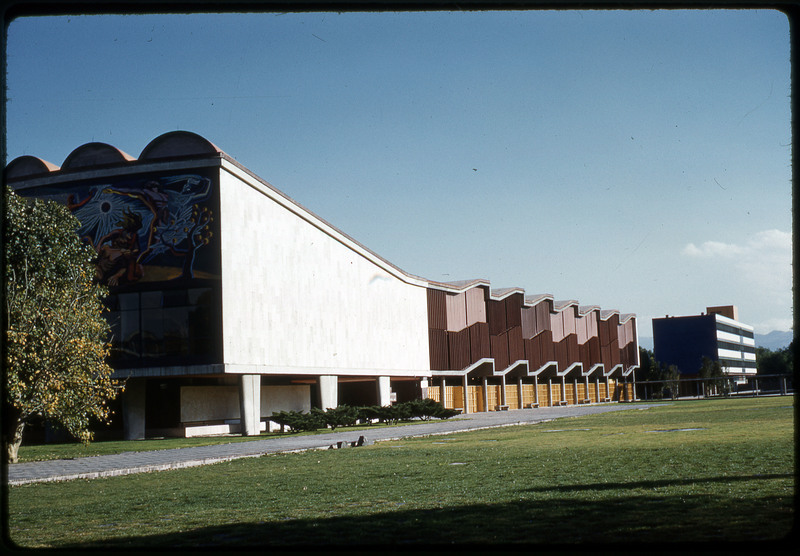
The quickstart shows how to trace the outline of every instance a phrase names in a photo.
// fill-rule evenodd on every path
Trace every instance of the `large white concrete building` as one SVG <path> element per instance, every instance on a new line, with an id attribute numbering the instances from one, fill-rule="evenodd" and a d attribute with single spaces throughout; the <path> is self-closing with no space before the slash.
<path id="1" fill-rule="evenodd" d="M 74 150 L 60 167 L 29 155 L 17 158 L 6 167 L 6 181 L 21 195 L 49 198 L 66 204 L 81 222 L 80 234 L 96 251 L 97 280 L 109 286 L 115 376 L 128 380 L 122 404 L 126 438 L 140 438 L 148 434 L 208 434 L 235 431 L 253 435 L 268 426 L 272 411 L 335 407 L 339 404 L 378 405 L 427 396 L 466 411 L 626 399 L 638 360 L 636 316 L 554 299 L 549 295 L 526 296 L 522 288 L 494 291 L 486 279 L 443 284 L 407 274 L 258 178 L 203 137 L 187 132 L 171 132 L 152 140 L 137 159 L 105 143 L 89 143 Z"/>

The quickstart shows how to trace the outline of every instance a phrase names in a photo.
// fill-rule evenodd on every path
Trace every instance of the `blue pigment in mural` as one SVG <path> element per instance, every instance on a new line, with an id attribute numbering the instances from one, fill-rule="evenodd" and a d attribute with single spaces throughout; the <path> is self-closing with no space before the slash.
<path id="1" fill-rule="evenodd" d="M 200 251 L 211 242 L 214 233 L 212 227 L 213 220 L 212 184 L 209 178 L 194 174 L 163 177 L 152 177 L 122 180 L 115 183 L 40 189 L 35 196 L 50 198 L 65 203 L 81 223 L 79 234 L 96 252 L 96 277 L 99 282 L 111 286 L 119 286 L 143 281 L 147 282 L 196 278 L 215 278 L 219 276 L 219 267 L 207 258 L 201 262 Z"/>

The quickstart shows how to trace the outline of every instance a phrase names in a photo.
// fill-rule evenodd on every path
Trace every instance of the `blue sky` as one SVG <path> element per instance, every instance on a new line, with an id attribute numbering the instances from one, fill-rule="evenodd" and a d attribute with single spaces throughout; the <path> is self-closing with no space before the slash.
<path id="1" fill-rule="evenodd" d="M 60 165 L 72 150 L 89 141 L 108 142 L 135 157 L 157 135 L 179 129 L 199 133 L 274 186 L 407 272 L 437 281 L 488 278 L 496 288 L 511 286 L 638 314 L 640 336 L 651 336 L 652 317 L 700 313 L 710 305 L 737 304 L 741 318 L 762 333 L 791 328 L 791 165 L 789 23 L 777 11 L 676 11 L 554 11 L 504 12 L 233 14 L 38 17 L 13 20 L 8 28 L 6 128 L 8 160 L 27 153 Z"/>

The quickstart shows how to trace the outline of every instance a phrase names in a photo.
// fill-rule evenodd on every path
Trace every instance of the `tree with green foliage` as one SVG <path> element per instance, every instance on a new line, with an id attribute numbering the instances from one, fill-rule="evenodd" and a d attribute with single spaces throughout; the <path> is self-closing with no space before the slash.
<path id="1" fill-rule="evenodd" d="M 80 241 L 77 232 L 79 222 L 66 207 L 55 202 L 22 198 L 6 187 L 3 238 L 5 255 L 6 379 L 3 404 L 5 441 L 8 461 L 15 463 L 26 425 L 35 416 L 58 424 L 86 444 L 94 437 L 89 429 L 90 418 L 106 423 L 110 417 L 109 403 L 123 388 L 111 378 L 112 370 L 107 363 L 110 328 L 103 315 L 106 290 L 93 282 L 95 251 Z"/>
<path id="2" fill-rule="evenodd" d="M 756 348 L 757 369 L 758 375 L 778 375 L 791 374 L 793 371 L 793 340 L 788 347 L 777 350 L 772 350 L 760 347 Z"/>

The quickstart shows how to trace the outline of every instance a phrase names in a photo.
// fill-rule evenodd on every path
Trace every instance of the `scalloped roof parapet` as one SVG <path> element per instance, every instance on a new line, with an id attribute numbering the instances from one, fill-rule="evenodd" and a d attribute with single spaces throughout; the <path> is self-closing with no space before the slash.
<path id="1" fill-rule="evenodd" d="M 60 170 L 58 166 L 40 158 L 29 155 L 23 155 L 12 160 L 6 167 L 5 172 L 5 176 L 7 180 L 26 178 L 39 175 L 46 174 Z"/>
<path id="2" fill-rule="evenodd" d="M 61 169 L 72 169 L 136 161 L 134 157 L 109 144 L 98 142 L 92 142 L 83 145 L 73 150 L 63 162 Z"/>
<path id="3" fill-rule="evenodd" d="M 588 314 L 594 311 L 600 311 L 601 307 L 597 305 L 584 305 L 578 307 L 579 314 L 584 315 Z"/>
<path id="4" fill-rule="evenodd" d="M 186 131 L 173 131 L 161 135 L 150 142 L 142 151 L 139 157 L 140 160 L 148 160 L 196 155 L 205 155 L 222 154 L 223 151 L 203 137 L 195 133 Z"/>
<path id="5" fill-rule="evenodd" d="M 615 315 L 619 315 L 619 311 L 615 309 L 611 309 L 609 310 L 601 310 L 600 312 L 600 316 L 601 320 L 607 320 L 613 316 Z"/>

